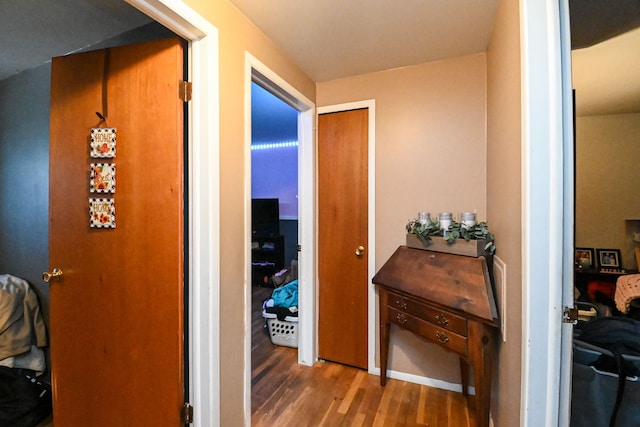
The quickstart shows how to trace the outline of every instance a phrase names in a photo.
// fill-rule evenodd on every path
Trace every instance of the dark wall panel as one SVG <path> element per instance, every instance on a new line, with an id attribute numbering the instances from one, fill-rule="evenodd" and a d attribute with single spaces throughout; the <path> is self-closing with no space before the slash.
<path id="1" fill-rule="evenodd" d="M 29 70 L 0 82 L 0 236 L 0 273 L 18 276 L 27 280 L 35 287 L 40 297 L 46 319 L 48 319 L 48 287 L 42 283 L 41 274 L 48 269 L 48 183 L 49 161 L 49 97 L 50 65 L 46 64 L 37 68 Z"/>

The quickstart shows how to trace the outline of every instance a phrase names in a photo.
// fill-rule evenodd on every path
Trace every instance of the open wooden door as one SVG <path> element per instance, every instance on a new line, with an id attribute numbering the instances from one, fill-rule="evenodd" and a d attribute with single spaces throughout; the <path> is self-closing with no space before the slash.
<path id="1" fill-rule="evenodd" d="M 63 274 L 50 280 L 50 331 L 55 425 L 63 427 L 136 426 L 180 426 L 184 396 L 184 339 L 183 114 L 178 85 L 183 75 L 183 52 L 180 40 L 172 39 L 54 58 L 52 64 L 50 133 L 50 269 L 59 268 Z M 90 138 L 91 130 L 98 127 L 116 128 L 116 157 L 91 157 Z M 90 192 L 90 172 L 92 163 L 115 165 L 116 189 L 114 193 Z M 115 228 L 90 226 L 89 198 L 113 199 L 115 206 Z M 106 123 L 98 119 L 96 111 L 107 117 Z"/>
<path id="2" fill-rule="evenodd" d="M 366 253 L 368 246 L 368 124 L 369 110 L 367 108 L 318 115 L 318 263 L 319 287 L 318 354 L 319 358 L 366 369 L 368 364 L 368 266 Z"/>

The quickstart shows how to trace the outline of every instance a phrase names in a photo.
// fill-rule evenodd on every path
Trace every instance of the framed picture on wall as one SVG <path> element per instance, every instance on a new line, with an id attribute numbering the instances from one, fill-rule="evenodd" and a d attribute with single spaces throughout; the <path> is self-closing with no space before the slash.
<path id="1" fill-rule="evenodd" d="M 596 267 L 596 262 L 594 254 L 594 248 L 575 248 L 575 263 L 576 267 L 584 270 L 594 268 Z"/>
<path id="2" fill-rule="evenodd" d="M 607 269 L 621 269 L 621 251 L 618 249 L 596 249 L 597 260 L 600 268 Z"/>

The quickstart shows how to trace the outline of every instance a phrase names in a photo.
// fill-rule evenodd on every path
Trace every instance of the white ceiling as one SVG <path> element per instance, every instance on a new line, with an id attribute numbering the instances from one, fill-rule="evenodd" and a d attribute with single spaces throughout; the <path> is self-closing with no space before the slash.
<path id="1" fill-rule="evenodd" d="M 497 0 L 404 0 L 400 1 L 378 0 L 297 0 L 273 0 L 267 1 L 245 0 L 229 0 L 270 38 L 314 80 L 319 82 L 354 75 L 384 70 L 486 51 L 496 12 Z M 636 0 L 570 0 L 572 41 L 577 46 L 592 46 L 574 51 L 574 81 L 578 114 L 609 114 L 640 111 L 640 32 L 631 30 L 640 24 L 640 2 Z"/>
<path id="2" fill-rule="evenodd" d="M 635 113 L 640 112 L 640 28 L 634 30 L 587 48 L 572 51 L 573 83 L 576 100 L 576 115 L 583 115 Z"/>
<path id="3" fill-rule="evenodd" d="M 316 82 L 411 65 L 486 51 L 499 0 L 229 0 Z M 46 63 L 50 58 L 82 49 L 150 22 L 149 18 L 121 0 L 0 0 L 0 80 L 24 70 Z M 614 112 L 640 112 L 640 33 L 633 31 L 590 47 L 574 51 L 574 78 L 579 114 L 604 114 Z M 636 0 L 570 0 L 572 19 L 572 36 L 587 44 L 618 34 L 638 25 L 640 2 Z"/>
<path id="4" fill-rule="evenodd" d="M 308 75 L 316 82 L 428 62 L 441 59 L 484 52 L 488 44 L 498 0 L 315 0 L 271 0 L 267 1 L 245 0 L 229 0 L 271 39 Z"/>

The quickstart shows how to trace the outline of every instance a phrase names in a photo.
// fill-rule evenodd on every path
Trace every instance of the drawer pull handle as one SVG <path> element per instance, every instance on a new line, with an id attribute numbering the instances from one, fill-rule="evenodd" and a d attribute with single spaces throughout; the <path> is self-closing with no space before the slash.
<path id="1" fill-rule="evenodd" d="M 440 343 L 441 343 L 445 344 L 449 342 L 449 338 L 446 334 L 439 331 L 436 331 L 436 337 Z"/>
<path id="2" fill-rule="evenodd" d="M 397 299 L 395 302 L 398 307 L 404 310 L 408 309 L 407 308 L 407 303 L 405 300 L 401 299 Z"/>
<path id="3" fill-rule="evenodd" d="M 440 314 L 435 317 L 439 325 L 446 326 L 449 324 L 449 321 L 444 314 Z"/>
<path id="4" fill-rule="evenodd" d="M 397 319 L 398 323 L 403 325 L 407 323 L 408 319 L 406 315 L 399 313 L 396 316 L 396 321 Z"/>

